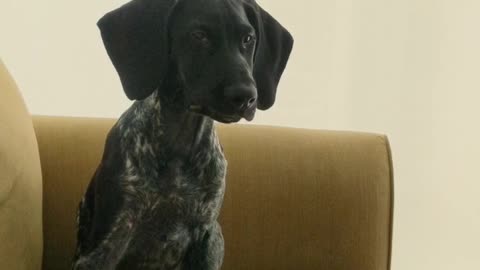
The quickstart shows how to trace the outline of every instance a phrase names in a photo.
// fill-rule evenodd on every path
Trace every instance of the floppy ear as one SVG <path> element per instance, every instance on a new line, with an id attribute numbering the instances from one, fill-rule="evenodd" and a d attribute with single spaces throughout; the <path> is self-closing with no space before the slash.
<path id="1" fill-rule="evenodd" d="M 99 20 L 97 24 L 100 30 L 105 47 L 110 58 L 119 75 L 124 90 L 129 99 L 141 100 L 149 96 L 154 90 L 158 88 L 167 72 L 168 66 L 168 48 L 167 29 L 168 16 L 176 1 L 174 0 L 134 0 L 119 8 L 108 13 Z"/>
<path id="2" fill-rule="evenodd" d="M 281 76 L 285 68 L 293 46 L 293 39 L 290 33 L 268 13 L 256 4 L 257 30 L 257 45 L 254 64 L 253 75 L 257 85 L 258 97 L 257 107 L 263 111 L 271 107 L 275 101 L 277 87 Z"/>

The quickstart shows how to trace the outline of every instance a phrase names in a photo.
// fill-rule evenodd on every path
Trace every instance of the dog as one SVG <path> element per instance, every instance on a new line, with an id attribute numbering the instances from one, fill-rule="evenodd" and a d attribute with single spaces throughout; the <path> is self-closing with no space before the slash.
<path id="1" fill-rule="evenodd" d="M 224 251 L 223 237 L 217 220 L 224 196 L 227 164 L 213 122 L 234 123 L 244 119 L 251 122 L 257 109 L 266 110 L 274 104 L 277 86 L 287 63 L 293 44 L 292 35 L 253 0 L 134 0 L 100 18 L 98 24 L 106 50 L 118 74 L 127 97 L 135 102 L 119 119 L 107 136 L 102 159 L 79 206 L 78 215 L 77 247 L 72 264 L 73 270 L 154 269 L 197 270 L 216 270 L 221 268 Z"/>

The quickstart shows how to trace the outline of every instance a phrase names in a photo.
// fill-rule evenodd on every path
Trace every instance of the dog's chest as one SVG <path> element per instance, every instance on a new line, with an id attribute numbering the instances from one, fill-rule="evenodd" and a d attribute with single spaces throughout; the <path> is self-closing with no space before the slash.
<path id="1" fill-rule="evenodd" d="M 219 144 L 215 144 L 210 148 L 206 148 L 190 158 L 186 159 L 172 158 L 162 166 L 150 166 L 146 168 L 137 165 L 143 163 L 139 156 L 130 156 L 122 179 L 122 183 L 125 194 L 125 209 L 130 212 L 131 229 L 129 245 L 125 253 L 120 269 L 131 269 L 128 264 L 133 264 L 139 269 L 178 269 L 183 269 L 179 262 L 184 255 L 190 243 L 199 241 L 203 231 L 216 221 L 219 214 L 225 189 L 226 160 Z"/>
<path id="2" fill-rule="evenodd" d="M 122 201 L 121 214 L 117 218 L 117 223 L 125 226 L 119 226 L 125 229 L 123 236 L 128 244 L 124 253 L 120 269 L 177 269 L 178 264 L 191 243 L 199 241 L 204 233 L 215 224 L 219 214 L 225 190 L 226 161 L 212 122 L 203 123 L 193 131 L 183 132 L 194 136 L 172 137 L 156 118 L 146 118 L 147 112 L 155 108 L 155 103 L 147 101 L 143 102 L 144 107 L 134 106 L 124 116 L 117 127 L 120 139 L 122 161 L 119 182 Z M 187 129 L 194 125 L 188 125 Z"/>
<path id="3" fill-rule="evenodd" d="M 174 157 L 168 157 L 163 160 L 157 156 L 148 154 L 131 153 L 127 155 L 125 170 L 122 179 L 122 184 L 125 195 L 127 207 L 138 213 L 142 213 L 141 216 L 148 217 L 150 223 L 158 223 L 162 227 L 163 223 L 174 221 L 189 224 L 196 224 L 209 223 L 215 220 L 218 216 L 223 198 L 225 187 L 226 161 L 217 139 L 213 139 L 211 144 L 203 148 L 188 158 Z"/>

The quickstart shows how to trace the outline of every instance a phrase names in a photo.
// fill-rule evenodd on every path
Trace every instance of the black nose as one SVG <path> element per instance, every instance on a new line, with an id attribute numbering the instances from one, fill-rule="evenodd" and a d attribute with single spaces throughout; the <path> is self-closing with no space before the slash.
<path id="1" fill-rule="evenodd" d="M 237 111 L 244 111 L 251 107 L 256 102 L 257 98 L 256 88 L 254 86 L 244 85 L 233 85 L 235 86 L 230 86 L 225 89 L 225 97 L 227 102 Z"/>

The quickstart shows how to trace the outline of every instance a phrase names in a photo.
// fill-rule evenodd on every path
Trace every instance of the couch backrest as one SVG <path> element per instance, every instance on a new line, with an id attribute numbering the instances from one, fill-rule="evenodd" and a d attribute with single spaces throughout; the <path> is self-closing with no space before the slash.
<path id="1" fill-rule="evenodd" d="M 219 133 L 228 161 L 227 188 L 220 220 L 225 238 L 225 259 L 223 269 L 229 270 L 389 270 L 392 226 L 393 196 L 392 171 L 388 141 L 385 136 L 362 133 L 323 131 L 241 125 L 219 126 Z M 45 246 L 44 269 L 68 269 L 75 245 L 75 216 L 78 204 L 93 174 L 102 154 L 105 137 L 115 120 L 86 118 L 34 117 L 41 155 L 45 194 L 44 204 Z"/>

